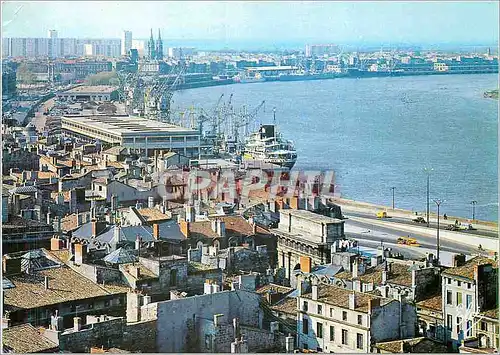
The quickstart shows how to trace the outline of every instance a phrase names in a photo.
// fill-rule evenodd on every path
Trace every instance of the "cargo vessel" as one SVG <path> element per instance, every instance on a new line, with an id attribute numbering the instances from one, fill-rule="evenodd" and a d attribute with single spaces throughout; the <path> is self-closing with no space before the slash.
<path id="1" fill-rule="evenodd" d="M 297 158 L 297 154 L 293 142 L 285 139 L 277 129 L 276 125 L 272 124 L 260 125 L 259 130 L 253 133 L 248 137 L 243 150 L 243 160 L 255 160 L 273 164 L 290 169 L 294 166 Z"/>

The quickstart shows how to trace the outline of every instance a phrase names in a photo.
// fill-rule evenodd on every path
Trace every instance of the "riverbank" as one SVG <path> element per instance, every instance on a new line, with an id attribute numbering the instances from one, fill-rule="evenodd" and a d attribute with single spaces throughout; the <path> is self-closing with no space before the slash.
<path id="1" fill-rule="evenodd" d="M 426 218 L 426 211 L 412 211 L 398 208 L 392 209 L 392 206 L 387 206 L 340 198 L 334 198 L 333 201 L 337 204 L 341 206 L 343 212 L 351 212 L 371 214 L 371 215 L 375 216 L 378 211 L 386 211 L 389 217 L 405 219 L 410 221 L 419 216 Z M 454 216 L 447 216 L 447 220 L 444 220 L 443 215 L 440 215 L 440 221 L 443 225 L 452 224 L 456 219 L 459 223 L 467 225 L 471 223 L 475 228 L 491 232 L 498 232 L 498 222 L 476 220 L 472 221 L 471 219 Z M 430 223 L 437 223 L 437 214 L 430 211 L 429 216 Z"/>
<path id="2" fill-rule="evenodd" d="M 176 91 L 186 90 L 188 89 L 230 85 L 239 84 L 250 84 L 270 82 L 312 81 L 317 81 L 337 79 L 353 79 L 374 78 L 401 77 L 424 76 L 437 76 L 460 75 L 491 74 L 497 74 L 499 70 L 474 70 L 460 71 L 456 70 L 454 71 L 445 71 L 441 72 L 437 71 L 417 71 L 413 72 L 409 71 L 380 72 L 360 71 L 354 71 L 350 73 L 331 73 L 312 75 L 298 75 L 279 77 L 269 77 L 262 80 L 256 81 L 238 82 L 230 79 L 197 82 L 180 84 L 173 90 Z M 498 89 L 497 91 L 497 99 L 498 97 Z"/>

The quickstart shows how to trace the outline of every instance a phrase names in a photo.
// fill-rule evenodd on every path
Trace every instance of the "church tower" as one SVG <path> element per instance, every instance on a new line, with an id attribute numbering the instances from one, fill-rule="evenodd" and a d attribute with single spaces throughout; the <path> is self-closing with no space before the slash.
<path id="1" fill-rule="evenodd" d="M 163 45 L 160 32 L 160 28 L 158 31 L 158 36 L 156 48 L 156 59 L 161 60 L 163 60 Z"/>
<path id="2" fill-rule="evenodd" d="M 148 59 L 152 60 L 156 59 L 156 55 L 155 44 L 153 36 L 152 29 L 151 30 L 151 35 L 148 44 Z"/>

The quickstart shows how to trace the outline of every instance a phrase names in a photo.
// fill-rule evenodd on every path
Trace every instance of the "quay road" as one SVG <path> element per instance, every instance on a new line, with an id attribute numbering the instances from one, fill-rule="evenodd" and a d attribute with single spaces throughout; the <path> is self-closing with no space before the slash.
<path id="1" fill-rule="evenodd" d="M 346 237 L 357 240 L 361 246 L 376 247 L 381 245 L 382 242 L 385 247 L 390 247 L 395 251 L 400 253 L 409 258 L 420 258 L 425 257 L 426 252 L 432 253 L 436 256 L 437 242 L 435 236 L 422 235 L 417 233 L 408 233 L 391 227 L 389 223 L 384 227 L 363 222 L 345 219 L 345 231 Z M 444 265 L 451 263 L 451 255 L 457 253 L 462 253 L 466 255 L 471 255 L 478 252 L 478 248 L 472 246 L 444 239 L 440 239 L 440 257 Z M 403 236 L 409 236 L 415 238 L 421 247 L 414 247 L 401 245 L 397 244 L 397 239 Z"/>
<path id="2" fill-rule="evenodd" d="M 349 212 L 347 217 L 350 216 L 366 218 L 391 223 L 396 223 L 409 225 L 422 227 L 426 227 L 428 225 L 425 223 L 418 223 L 414 222 L 409 218 L 398 217 L 394 217 L 390 216 L 390 210 L 387 211 L 389 218 L 379 219 L 374 215 L 369 213 L 357 212 Z M 494 238 L 498 238 L 498 232 L 488 229 L 484 229 L 479 226 L 473 225 L 476 230 L 461 230 L 460 233 L 467 233 Z M 446 230 L 446 227 L 450 224 L 454 224 L 455 220 L 450 219 L 444 220 L 442 216 L 440 218 L 440 230 Z M 437 230 L 437 221 L 433 221 L 431 217 L 429 229 Z M 426 218 L 426 216 L 418 215 L 422 217 Z"/>

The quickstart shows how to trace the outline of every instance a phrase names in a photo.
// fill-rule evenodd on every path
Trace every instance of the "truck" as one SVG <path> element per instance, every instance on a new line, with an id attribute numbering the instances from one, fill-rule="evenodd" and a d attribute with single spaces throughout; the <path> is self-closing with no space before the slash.
<path id="1" fill-rule="evenodd" d="M 387 212 L 385 211 L 378 211 L 376 215 L 377 218 L 388 218 Z"/>

